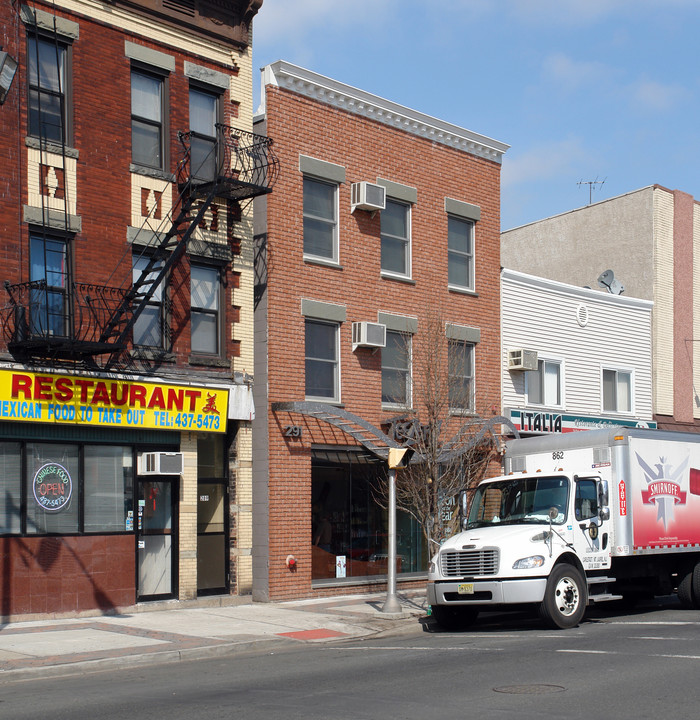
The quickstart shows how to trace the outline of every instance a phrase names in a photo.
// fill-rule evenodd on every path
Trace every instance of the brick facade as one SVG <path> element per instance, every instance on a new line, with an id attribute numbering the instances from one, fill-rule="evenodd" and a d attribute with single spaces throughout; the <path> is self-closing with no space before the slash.
<path id="1" fill-rule="evenodd" d="M 210 21 L 197 11 L 193 19 L 172 10 L 168 19 L 159 18 L 147 0 L 142 3 L 37 2 L 31 6 L 0 0 L 3 47 L 20 65 L 6 101 L 0 109 L 0 151 L 5 161 L 0 176 L 1 279 L 13 285 L 30 282 L 29 232 L 67 240 L 71 282 L 128 289 L 132 281 L 132 255 L 152 247 L 173 224 L 167 213 L 178 206 L 178 167 L 186 153 L 179 135 L 190 126 L 189 92 L 195 86 L 218 95 L 219 121 L 249 134 L 252 128 L 250 23 L 262 1 L 230 3 L 221 11 L 231 25 L 215 37 L 203 26 Z M 96 378 L 139 377 L 155 382 L 234 390 L 246 397 L 253 363 L 253 264 L 252 207 L 217 196 L 189 240 L 186 253 L 167 275 L 164 293 L 165 321 L 170 340 L 162 352 L 134 353 L 116 375 L 100 370 L 105 356 L 98 356 L 97 367 L 74 358 L 66 363 L 51 355 L 21 358 L 6 345 L 14 330 L 13 299 L 6 296 L 3 311 L 0 369 L 76 373 L 91 371 Z M 180 450 L 185 455 L 184 472 L 177 482 L 177 527 L 173 528 L 176 558 L 173 596 L 186 601 L 198 595 L 198 466 L 208 459 L 198 458 L 197 441 L 207 434 L 169 428 L 167 443 L 159 447 L 156 433 L 147 438 L 135 432 L 119 441 L 140 450 Z M 249 526 L 250 507 L 237 496 L 250 497 L 250 443 L 235 443 L 240 425 L 246 428 L 250 415 L 246 409 L 229 416 L 228 407 L 218 407 L 219 421 L 228 424 L 220 476 L 228 480 L 227 529 L 224 592 L 251 588 L 250 561 L 238 562 L 239 555 L 251 556 L 249 533 L 243 534 L 242 546 L 234 540 L 241 512 Z M 63 92 L 67 100 L 66 144 L 31 136 L 28 117 L 28 35 L 36 34 L 67 49 Z M 131 73 L 133 66 L 164 78 L 162 116 L 164 160 L 158 172 L 132 163 Z M 190 314 L 190 262 L 219 267 L 221 273 L 219 352 L 210 354 L 192 353 Z M 109 574 L 101 573 L 117 606 L 135 603 L 138 593 L 133 532 L 113 537 L 121 563 L 115 574 L 118 592 L 109 586 Z M 64 540 L 77 562 L 92 568 L 92 545 L 101 547 L 111 539 L 92 535 Z M 9 585 L 0 594 L 4 615 L 31 611 Z M 61 600 L 61 612 L 90 610 L 90 602 L 82 597 L 77 604 Z M 5 542 L 16 565 L 21 541 Z M 70 427 L 58 440 L 77 438 L 81 433 Z M 76 313 L 72 321 L 76 328 L 88 320 Z M 3 437 L 13 437 L 13 430 L 3 423 Z M 41 558 L 37 555 L 36 573 L 41 574 Z M 87 442 L 102 442 L 97 432 Z M 34 599 L 30 608 L 38 608 L 43 601 Z M 33 558 L 33 543 L 24 548 Z M 229 448 L 236 462 L 228 462 Z M 24 429 L 17 423 L 18 438 Z M 115 442 L 113 434 L 103 442 Z"/>
<path id="2" fill-rule="evenodd" d="M 280 179 L 256 223 L 266 242 L 266 293 L 256 315 L 257 351 L 265 356 L 267 396 L 261 387 L 259 370 L 256 376 L 256 441 L 267 446 L 266 467 L 255 470 L 259 503 L 255 521 L 269 523 L 268 568 L 256 543 L 259 558 L 254 597 L 281 599 L 328 592 L 355 591 L 366 583 L 348 588 L 348 584 L 331 589 L 312 586 L 311 445 L 352 446 L 355 440 L 329 424 L 269 409 L 273 402 L 305 400 L 305 335 L 302 299 L 343 306 L 347 315 L 340 328 L 341 407 L 378 427 L 393 414 L 381 404 L 381 351 L 351 348 L 352 321 L 376 321 L 379 312 L 417 319 L 416 344 L 431 312 L 436 310 L 445 321 L 476 329 L 481 334 L 475 349 L 476 410 L 489 416 L 500 409 L 499 244 L 500 222 L 500 157 L 505 145 L 488 157 L 452 142 L 446 133 L 413 130 L 425 121 L 403 107 L 393 115 L 401 120 L 382 120 L 388 114 L 385 101 L 370 95 L 367 104 L 375 109 L 364 114 L 338 106 L 326 83 L 332 83 L 336 98 L 353 98 L 354 89 L 310 73 L 309 93 L 269 81 L 264 88 L 266 134 L 273 138 L 280 161 Z M 351 184 L 362 181 L 376 182 L 381 179 L 416 189 L 417 199 L 411 209 L 412 270 L 410 280 L 393 279 L 380 274 L 380 214 L 351 209 Z M 335 265 L 303 260 L 303 175 L 299 168 L 301 155 L 345 168 L 345 181 L 338 185 L 339 262 Z M 469 293 L 448 290 L 446 197 L 478 207 L 481 215 L 475 226 L 475 290 Z M 283 428 L 291 424 L 302 426 L 302 438 L 284 437 Z M 284 561 L 290 553 L 297 558 L 297 572 L 290 572 Z M 306 71 L 293 67 L 289 74 L 305 76 Z"/>

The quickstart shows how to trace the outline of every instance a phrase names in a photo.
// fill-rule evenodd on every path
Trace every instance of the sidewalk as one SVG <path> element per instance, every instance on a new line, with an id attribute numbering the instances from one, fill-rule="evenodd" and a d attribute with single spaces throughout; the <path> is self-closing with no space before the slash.
<path id="1" fill-rule="evenodd" d="M 225 655 L 271 645 L 286 645 L 302 642 L 324 642 L 365 637 L 379 633 L 417 625 L 428 609 L 423 589 L 397 593 L 403 609 L 400 614 L 382 614 L 381 609 L 387 594 L 342 596 L 277 603 L 254 603 L 247 599 L 234 605 L 142 610 L 131 614 L 19 622 L 0 626 L 0 681 L 18 679 L 22 676 L 46 677 L 79 673 L 116 666 L 124 667 Z"/>

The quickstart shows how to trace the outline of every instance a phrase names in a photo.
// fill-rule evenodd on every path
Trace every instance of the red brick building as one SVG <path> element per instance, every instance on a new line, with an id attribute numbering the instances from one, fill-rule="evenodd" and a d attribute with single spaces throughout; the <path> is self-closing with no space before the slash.
<path id="1" fill-rule="evenodd" d="M 497 413 L 500 406 L 499 298 L 500 244 L 500 170 L 504 144 L 281 61 L 263 69 L 263 106 L 255 126 L 261 134 L 273 136 L 281 170 L 274 194 L 256 200 L 256 341 L 254 449 L 254 599 L 277 599 L 375 587 L 386 581 L 387 517 L 372 491 L 387 462 L 377 462 L 370 445 L 383 433 L 419 399 L 412 397 L 412 353 L 427 341 L 431 316 L 444 321 L 444 341 L 464 353 L 460 380 L 469 393 L 458 413 Z M 407 515 L 399 514 L 397 534 L 398 578 L 417 580 L 426 571 L 428 554 L 419 528 Z"/>
<path id="2" fill-rule="evenodd" d="M 253 259 L 251 197 L 270 190 L 275 165 L 266 139 L 252 136 L 251 23 L 262 0 L 164 2 L 157 0 L 64 1 L 23 3 L 0 0 L 2 45 L 9 59 L 5 98 L 0 108 L 0 217 L 3 293 L 0 348 L 0 613 L 4 617 L 112 609 L 159 598 L 193 599 L 202 594 L 251 592 L 250 451 Z"/>

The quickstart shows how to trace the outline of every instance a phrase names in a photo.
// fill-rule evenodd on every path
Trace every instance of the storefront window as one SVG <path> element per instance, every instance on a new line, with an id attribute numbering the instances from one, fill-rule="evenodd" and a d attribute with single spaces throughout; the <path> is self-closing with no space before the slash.
<path id="1" fill-rule="evenodd" d="M 84 527 L 85 532 L 116 532 L 133 530 L 133 459 L 130 447 L 114 446 L 86 446 L 84 453 L 85 475 L 85 504 Z"/>
<path id="2" fill-rule="evenodd" d="M 78 447 L 60 444 L 28 443 L 26 448 L 27 462 L 26 487 L 27 507 L 27 534 L 76 534 L 79 529 L 79 504 L 78 491 L 79 469 L 79 456 Z"/>
<path id="3" fill-rule="evenodd" d="M 0 533 L 19 533 L 21 529 L 21 447 L 19 443 L 13 442 L 2 442 L 0 446 L 0 496 L 2 500 L 0 504 L 2 511 L 0 515 Z"/>
<path id="4" fill-rule="evenodd" d="M 384 464 L 375 462 L 356 452 L 316 450 L 312 460 L 312 567 L 314 580 L 383 575 L 387 574 L 388 542 L 387 512 L 379 505 L 377 490 L 385 470 Z M 414 519 L 405 513 L 397 512 L 397 573 L 408 573 L 426 569 L 426 555 L 420 529 Z"/>
<path id="5" fill-rule="evenodd" d="M 135 533 L 135 486 L 134 447 L 130 445 L 107 445 L 47 442 L 6 441 L 0 443 L 0 535 L 71 535 L 84 534 Z"/>

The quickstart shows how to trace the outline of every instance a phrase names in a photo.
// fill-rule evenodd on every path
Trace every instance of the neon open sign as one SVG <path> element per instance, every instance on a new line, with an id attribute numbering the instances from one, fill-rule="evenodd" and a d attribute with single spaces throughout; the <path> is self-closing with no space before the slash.
<path id="1" fill-rule="evenodd" d="M 48 512 L 57 512 L 68 506 L 72 493 L 72 480 L 67 470 L 61 465 L 57 463 L 46 463 L 36 472 L 33 482 L 33 494 L 38 505 Z"/>

